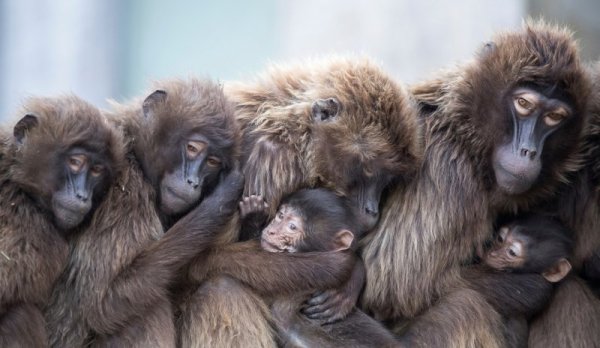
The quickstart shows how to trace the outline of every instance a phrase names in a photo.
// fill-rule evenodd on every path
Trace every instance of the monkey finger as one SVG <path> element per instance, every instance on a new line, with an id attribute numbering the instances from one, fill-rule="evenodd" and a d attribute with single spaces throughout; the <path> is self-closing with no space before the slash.
<path id="1" fill-rule="evenodd" d="M 314 314 L 322 313 L 327 311 L 331 311 L 331 304 L 327 304 L 323 305 L 319 305 L 306 307 L 306 308 L 302 310 L 302 313 L 308 316 L 311 315 L 316 315 Z"/>
<path id="2" fill-rule="evenodd" d="M 331 296 L 329 292 L 325 291 L 324 292 L 320 292 L 313 294 L 313 295 L 309 300 L 305 301 L 306 304 L 310 306 L 318 305 L 323 303 L 327 301 Z"/>
<path id="3" fill-rule="evenodd" d="M 332 310 L 330 309 L 321 312 L 313 314 L 306 314 L 306 316 L 310 319 L 317 319 L 315 320 L 327 319 L 331 317 L 334 314 Z"/>

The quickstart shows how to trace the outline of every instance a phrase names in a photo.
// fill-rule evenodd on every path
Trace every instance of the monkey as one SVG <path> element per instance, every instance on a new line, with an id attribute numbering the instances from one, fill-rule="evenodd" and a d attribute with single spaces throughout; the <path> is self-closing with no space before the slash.
<path id="1" fill-rule="evenodd" d="M 390 78 L 378 67 L 367 59 L 357 59 L 334 57 L 296 65 L 272 67 L 258 81 L 247 83 L 225 83 L 224 90 L 235 106 L 236 119 L 242 131 L 241 164 L 246 181 L 243 195 L 261 195 L 270 205 L 269 216 L 273 217 L 282 198 L 302 188 L 326 187 L 349 199 L 359 219 L 360 228 L 356 230 L 355 238 L 360 239 L 379 220 L 379 206 L 383 191 L 393 181 L 403 182 L 411 180 L 418 167 L 421 156 L 421 144 L 415 104 L 404 88 Z M 241 305 L 230 304 L 236 314 L 232 319 L 257 334 L 248 337 L 238 336 L 239 341 L 254 346 L 274 344 L 267 320 L 256 313 L 264 313 L 264 307 L 238 294 L 234 299 Z M 353 285 L 358 280 L 351 280 L 342 289 L 325 292 L 324 304 L 331 308 L 330 316 L 342 318 L 353 309 L 358 293 Z M 209 322 L 211 313 L 224 308 L 206 308 L 205 292 L 187 298 L 183 307 L 204 309 L 195 313 L 195 322 Z M 231 303 L 229 295 L 212 291 L 215 304 Z M 259 236 L 241 234 L 239 240 L 248 240 Z M 198 327 L 196 333 L 204 338 L 209 334 Z M 219 337 L 216 342 L 228 341 L 228 337 Z M 189 322 L 186 327 L 197 327 Z M 242 302 L 248 311 L 242 311 Z M 265 338 L 254 341 L 258 337 Z"/>
<path id="2" fill-rule="evenodd" d="M 555 219 L 544 215 L 531 215 L 518 218 L 500 228 L 491 248 L 482 256 L 482 265 L 473 265 L 462 270 L 464 277 L 473 289 L 481 293 L 494 308 L 511 325 L 507 325 L 505 334 L 507 347 L 528 347 L 528 321 L 543 309 L 551 298 L 555 284 L 564 279 L 571 270 L 570 258 L 573 244 L 570 231 Z"/>
<path id="3" fill-rule="evenodd" d="M 107 121 L 96 107 L 73 95 L 59 97 L 32 97 L 24 103 L 20 112 L 21 118 L 14 126 L 12 133 L 3 128 L 0 133 L 0 347 L 48 347 L 48 335 L 42 311 L 49 298 L 53 286 L 67 263 L 69 248 L 67 240 L 88 224 L 98 206 L 106 196 L 106 191 L 118 174 L 123 160 L 123 141 L 121 136 Z"/>
<path id="4" fill-rule="evenodd" d="M 314 290 L 337 283 L 350 275 L 353 269 L 348 269 L 347 262 L 332 263 L 332 256 L 343 253 L 352 254 L 351 250 L 354 245 L 354 230 L 357 224 L 349 205 L 345 199 L 326 189 L 304 189 L 283 198 L 275 216 L 262 230 L 260 239 L 231 244 L 212 251 L 200 267 L 194 269 L 194 277 L 198 280 L 209 278 L 214 274 L 220 274 L 219 290 L 225 293 L 229 292 L 229 287 L 243 288 L 259 296 L 265 308 L 270 304 L 280 309 L 279 331 L 282 337 L 297 335 L 283 327 L 290 317 L 295 317 L 303 302 Z M 269 205 L 265 203 L 261 196 L 252 195 L 240 202 L 240 210 L 243 218 L 242 225 L 248 224 L 255 226 L 258 220 L 267 218 Z M 228 342 L 214 341 L 212 337 L 205 337 L 203 342 L 188 341 L 190 336 L 183 332 L 181 346 L 190 347 L 204 344 L 222 346 L 243 345 L 247 342 L 238 342 L 234 337 Z M 346 335 L 354 337 L 354 332 L 341 332 L 331 339 L 320 327 L 305 320 L 300 323 L 318 333 L 309 335 L 308 341 L 322 340 L 319 334 L 334 341 Z M 237 328 L 227 321 L 229 313 L 214 313 L 210 326 L 215 327 L 224 326 L 235 332 L 243 332 L 247 327 Z M 364 314 L 356 313 L 347 318 L 348 322 L 344 327 L 358 324 L 371 325 L 384 334 L 390 335 L 378 323 L 361 320 Z M 193 315 L 193 311 L 184 311 L 185 316 Z M 361 266 L 358 259 L 354 268 Z M 299 335 L 306 331 L 301 327 Z"/>
<path id="5" fill-rule="evenodd" d="M 551 197 L 561 182 L 578 167 L 577 152 L 581 133 L 587 117 L 585 112 L 590 86 L 589 79 L 580 61 L 576 44 L 569 31 L 540 21 L 528 21 L 522 29 L 498 34 L 482 48 L 473 60 L 460 66 L 453 72 L 444 72 L 430 84 L 426 81 L 412 86 L 411 91 L 420 108 L 420 118 L 423 123 L 424 158 L 416 177 L 405 186 L 391 189 L 384 205 L 378 225 L 361 243 L 367 281 L 361 300 L 361 308 L 379 320 L 387 322 L 395 334 L 410 336 L 416 346 L 479 346 L 494 347 L 503 345 L 502 318 L 480 293 L 461 285 L 460 268 L 471 263 L 475 253 L 492 234 L 494 217 L 503 213 L 526 213 Z M 441 319 L 453 317 L 452 323 Z"/>
<path id="6" fill-rule="evenodd" d="M 100 206 L 89 227 L 74 240 L 68 266 L 55 289 L 46 313 L 51 335 L 50 342 L 53 347 L 105 346 L 172 347 L 176 344 L 173 308 L 170 301 L 169 289 L 179 270 L 197 254 L 208 248 L 236 210 L 243 185 L 243 176 L 235 169 L 239 132 L 234 120 L 232 107 L 216 83 L 192 78 L 188 80 L 169 80 L 156 82 L 155 89 L 143 100 L 135 100 L 125 105 L 114 104 L 107 116 L 124 134 L 126 142 L 126 167 L 108 193 L 106 201 Z"/>
<path id="7" fill-rule="evenodd" d="M 579 153 L 584 163 L 583 167 L 569 177 L 569 183 L 563 185 L 557 192 L 556 196 L 544 210 L 557 214 L 561 219 L 574 233 L 574 249 L 572 263 L 575 274 L 559 284 L 549 306 L 533 320 L 530 326 L 529 344 L 531 347 L 568 346 L 595 347 L 600 341 L 600 296 L 594 294 L 594 285 L 598 285 L 600 266 L 598 256 L 600 252 L 600 218 L 600 195 L 597 190 L 600 186 L 599 164 L 600 148 L 597 144 L 600 140 L 600 64 L 596 63 L 588 67 L 588 73 L 592 80 L 592 93 L 589 99 L 588 109 L 589 121 L 585 130 L 581 148 Z"/>

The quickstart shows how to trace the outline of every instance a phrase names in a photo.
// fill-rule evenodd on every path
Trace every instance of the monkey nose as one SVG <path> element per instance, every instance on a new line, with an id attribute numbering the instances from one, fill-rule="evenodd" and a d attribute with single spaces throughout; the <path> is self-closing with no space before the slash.
<path id="1" fill-rule="evenodd" d="M 192 186 L 193 189 L 197 189 L 199 185 L 198 180 L 193 179 L 189 178 L 188 177 L 187 182 L 190 186 Z"/>
<path id="2" fill-rule="evenodd" d="M 89 197 L 86 193 L 80 192 L 78 192 L 74 195 L 76 195 L 76 198 L 83 202 L 88 202 L 86 201 L 90 198 Z"/>
<path id="3" fill-rule="evenodd" d="M 523 157 L 527 157 L 531 159 L 534 159 L 537 153 L 538 152 L 534 149 L 522 148 L 521 147 L 520 154 Z"/>

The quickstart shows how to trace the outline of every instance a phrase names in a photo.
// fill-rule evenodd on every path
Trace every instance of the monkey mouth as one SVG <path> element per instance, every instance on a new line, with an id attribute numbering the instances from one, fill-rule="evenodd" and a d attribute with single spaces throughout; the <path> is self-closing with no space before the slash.
<path id="1" fill-rule="evenodd" d="M 265 239 L 263 238 L 261 238 L 261 248 L 266 251 L 271 252 L 282 252 L 284 251 L 277 247 L 276 246 Z"/>

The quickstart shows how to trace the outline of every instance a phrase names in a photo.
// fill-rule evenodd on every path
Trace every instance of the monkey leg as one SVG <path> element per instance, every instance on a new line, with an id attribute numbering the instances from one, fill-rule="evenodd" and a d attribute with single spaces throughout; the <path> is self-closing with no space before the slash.
<path id="1" fill-rule="evenodd" d="M 270 324 L 270 314 L 269 309 L 263 300 L 247 287 L 240 282 L 232 278 L 224 276 L 219 276 L 210 279 L 202 284 L 198 289 L 181 307 L 180 326 L 181 347 L 276 347 L 273 331 Z"/>
<path id="2" fill-rule="evenodd" d="M 552 300 L 547 308 L 530 323 L 529 346 L 534 348 L 539 347 L 600 347 L 600 301 L 582 279 L 573 276 L 566 279 L 558 285 Z"/>
<path id="3" fill-rule="evenodd" d="M 474 290 L 464 288 L 453 291 L 440 298 L 436 304 L 430 308 L 423 314 L 413 320 L 403 338 L 406 342 L 410 342 L 410 346 L 421 347 L 462 347 L 466 348 L 485 347 L 504 347 L 504 335 L 502 318 L 485 299 L 481 294 Z"/>
<path id="4" fill-rule="evenodd" d="M 42 313 L 35 305 L 29 304 L 19 304 L 8 307 L 8 309 L 4 314 L 0 316 L 0 347 L 7 348 L 38 347 L 48 347 L 48 338 L 46 330 L 46 323 Z"/>
<path id="5" fill-rule="evenodd" d="M 94 347 L 112 347 L 116 348 L 123 347 L 137 347 L 141 348 L 148 347 L 163 347 L 167 348 L 176 346 L 176 334 L 174 322 L 174 316 L 171 303 L 165 300 L 155 305 L 146 313 L 142 316 L 138 317 L 117 334 L 104 337 L 100 336 L 95 338 L 91 345 Z"/>

